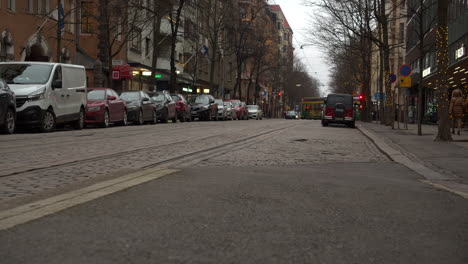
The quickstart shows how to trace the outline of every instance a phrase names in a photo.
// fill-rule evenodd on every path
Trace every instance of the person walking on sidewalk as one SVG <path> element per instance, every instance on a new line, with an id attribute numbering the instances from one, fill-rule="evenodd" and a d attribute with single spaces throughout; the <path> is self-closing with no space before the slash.
<path id="1" fill-rule="evenodd" d="M 462 91 L 459 89 L 455 89 L 452 93 L 452 97 L 451 99 L 449 111 L 450 115 L 452 115 L 453 119 L 452 134 L 456 133 L 455 132 L 455 127 L 457 127 L 457 134 L 460 135 L 461 126 L 465 108 L 466 107 L 463 96 Z"/>

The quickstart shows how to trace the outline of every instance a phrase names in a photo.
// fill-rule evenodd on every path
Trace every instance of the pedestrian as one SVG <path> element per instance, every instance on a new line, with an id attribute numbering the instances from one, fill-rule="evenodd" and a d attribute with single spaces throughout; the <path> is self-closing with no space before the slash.
<path id="1" fill-rule="evenodd" d="M 409 123 L 413 124 L 414 122 L 414 106 L 410 105 L 412 106 L 409 106 L 408 113 Z"/>
<path id="2" fill-rule="evenodd" d="M 460 135 L 461 128 L 465 107 L 466 107 L 462 92 L 460 89 L 455 89 L 452 93 L 452 99 L 451 97 L 449 112 L 453 119 L 452 134 L 455 134 L 455 127 L 457 127 L 457 134 Z"/>

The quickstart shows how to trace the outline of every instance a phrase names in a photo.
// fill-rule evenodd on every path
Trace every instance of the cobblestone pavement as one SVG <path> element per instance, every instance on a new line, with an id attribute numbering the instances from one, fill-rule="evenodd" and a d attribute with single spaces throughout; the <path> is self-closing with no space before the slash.
<path id="1" fill-rule="evenodd" d="M 222 166 L 226 164 L 237 166 L 256 165 L 275 166 L 335 162 L 373 162 L 386 161 L 385 157 L 364 137 L 357 130 L 340 127 L 322 128 L 319 122 L 312 121 L 272 120 L 250 121 L 216 122 L 200 122 L 138 126 L 116 127 L 105 129 L 87 129 L 80 131 L 61 131 L 45 134 L 26 133 L 0 137 L 0 169 L 0 203 L 37 194 L 106 176 L 129 172 L 156 165 L 182 167 L 192 166 L 196 167 L 209 165 Z M 181 155 L 186 158 L 180 160 Z"/>

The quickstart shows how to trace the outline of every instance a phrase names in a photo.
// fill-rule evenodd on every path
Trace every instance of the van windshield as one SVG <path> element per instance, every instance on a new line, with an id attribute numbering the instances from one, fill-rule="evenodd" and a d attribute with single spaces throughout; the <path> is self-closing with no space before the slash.
<path id="1" fill-rule="evenodd" d="M 0 78 L 4 80 L 9 84 L 45 84 L 49 80 L 52 69 L 52 65 L 46 65 L 24 64 L 0 64 Z"/>
<path id="2" fill-rule="evenodd" d="M 338 103 L 342 103 L 345 107 L 349 108 L 353 107 L 353 97 L 349 95 L 329 95 L 327 98 L 327 106 L 329 107 L 333 107 Z"/>

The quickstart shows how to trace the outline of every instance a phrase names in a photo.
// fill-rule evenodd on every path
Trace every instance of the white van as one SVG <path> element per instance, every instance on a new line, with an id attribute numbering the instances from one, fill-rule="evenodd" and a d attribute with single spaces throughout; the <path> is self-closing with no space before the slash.
<path id="1" fill-rule="evenodd" d="M 86 78 L 85 68 L 83 66 L 57 63 L 29 62 L 5 62 L 0 64 L 0 78 L 6 82 L 16 95 L 17 119 L 17 126 L 37 127 L 43 132 L 49 132 L 53 130 L 56 125 L 72 124 L 75 129 L 82 129 L 84 126 L 85 112 L 87 101 Z"/>

